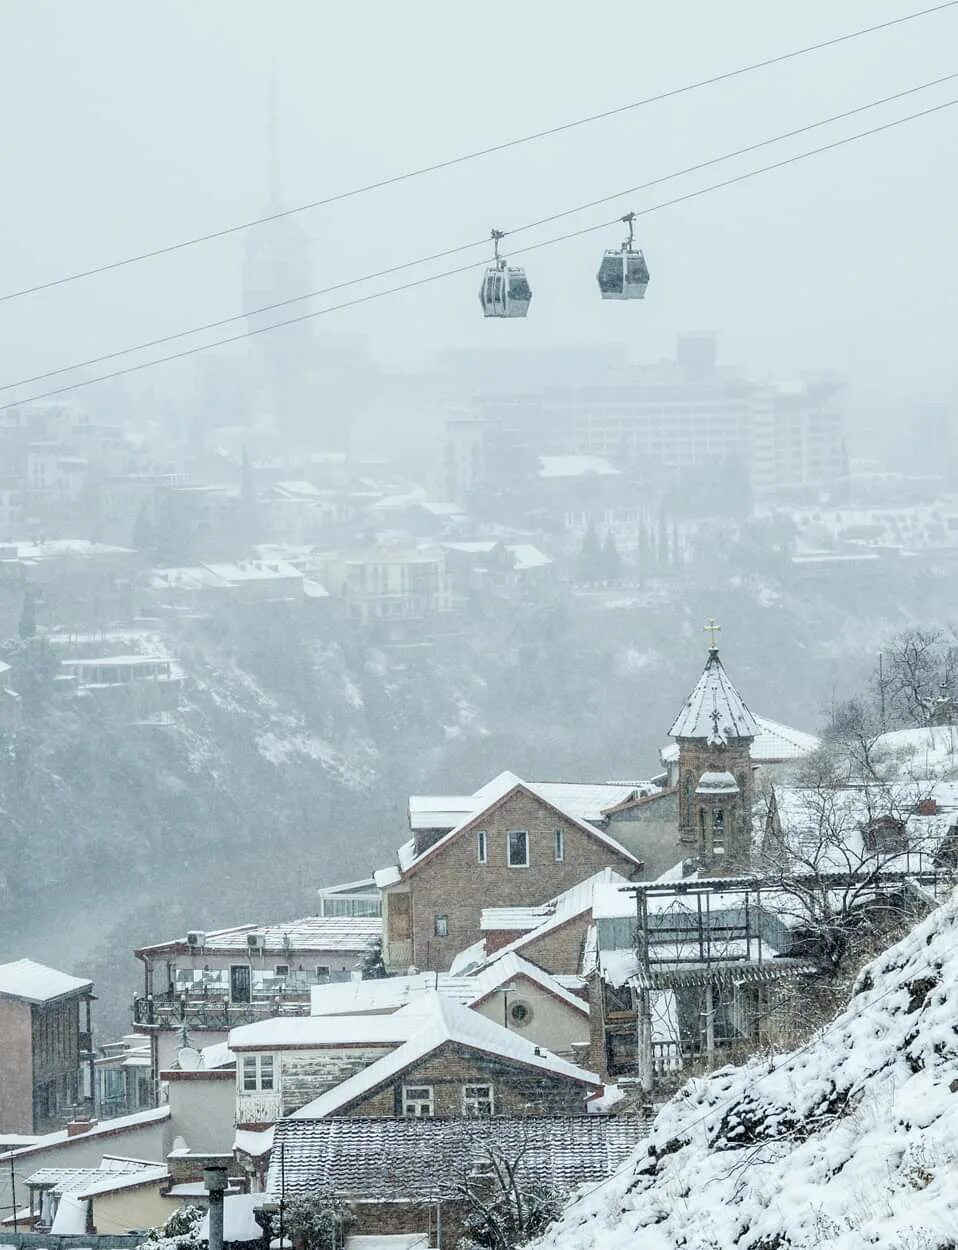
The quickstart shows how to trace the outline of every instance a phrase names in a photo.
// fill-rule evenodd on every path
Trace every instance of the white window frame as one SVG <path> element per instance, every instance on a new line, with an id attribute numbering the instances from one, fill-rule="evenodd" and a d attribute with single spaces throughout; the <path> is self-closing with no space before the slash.
<path id="1" fill-rule="evenodd" d="M 404 1117 L 420 1118 L 425 1117 L 433 1117 L 435 1113 L 434 1087 L 430 1085 L 403 1085 L 402 1090 L 402 1113 Z"/>
<path id="2" fill-rule="evenodd" d="M 277 1073 L 278 1067 L 273 1054 L 244 1054 L 238 1068 L 237 1075 L 240 1093 L 247 1094 L 259 1092 L 277 1092 Z"/>
<path id="3" fill-rule="evenodd" d="M 494 1087 L 490 1084 L 474 1084 L 472 1085 L 463 1085 L 461 1093 L 463 1115 L 467 1117 L 479 1117 L 494 1114 Z M 480 1110 L 480 1104 L 488 1105 L 488 1110 Z"/>
<path id="4" fill-rule="evenodd" d="M 518 829 L 506 831 L 506 858 L 507 866 L 511 868 L 527 868 L 530 864 L 530 842 L 528 830 Z M 524 837 L 525 857 L 524 862 L 513 862 L 511 851 L 512 840 L 513 836 L 521 834 Z"/>
<path id="5" fill-rule="evenodd" d="M 564 832 L 560 827 L 554 830 L 554 862 L 559 863 L 564 862 L 564 852 L 565 848 L 564 841 Z"/>
<path id="6" fill-rule="evenodd" d="M 434 936 L 438 938 L 444 938 L 449 936 L 449 929 L 448 914 L 434 914 Z"/>
<path id="7" fill-rule="evenodd" d="M 483 830 L 478 830 L 476 835 L 477 839 L 477 862 L 485 865 L 488 861 L 488 838 L 487 831 Z"/>

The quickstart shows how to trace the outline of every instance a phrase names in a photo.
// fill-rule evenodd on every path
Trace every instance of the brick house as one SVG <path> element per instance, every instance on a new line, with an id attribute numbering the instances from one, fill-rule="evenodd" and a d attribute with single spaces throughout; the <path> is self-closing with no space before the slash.
<path id="1" fill-rule="evenodd" d="M 598 1185 L 620 1169 L 649 1128 L 640 1117 L 599 1115 L 569 1116 L 550 1114 L 537 1118 L 503 1115 L 477 1120 L 431 1118 L 294 1118 L 278 1124 L 267 1184 L 269 1193 L 298 1199 L 323 1192 L 349 1202 L 355 1221 L 350 1232 L 363 1237 L 418 1234 L 420 1245 L 452 1250 L 464 1234 L 463 1217 L 467 1211 L 456 1188 L 494 1150 L 511 1161 L 523 1156 L 533 1161 L 525 1176 L 566 1195 L 582 1184 Z"/>
<path id="2" fill-rule="evenodd" d="M 65 1125 L 79 1109 L 92 1107 L 92 1053 L 90 1012 L 93 984 L 26 959 L 0 964 L 0 1132 L 15 1134 L 41 1134 Z"/>
<path id="3" fill-rule="evenodd" d="M 411 966 L 437 971 L 447 971 L 456 953 L 480 940 L 482 907 L 538 905 L 605 868 L 613 868 L 631 878 L 641 873 L 641 861 L 604 830 L 576 813 L 576 791 L 608 790 L 610 802 L 621 801 L 632 787 L 579 787 L 528 783 L 506 772 L 475 796 L 435 800 L 449 804 L 446 810 L 424 815 L 411 799 L 410 814 L 415 836 L 399 850 L 399 865 L 376 872 L 375 879 L 383 893 L 384 959 L 389 970 L 403 973 Z"/>
<path id="4" fill-rule="evenodd" d="M 242 1129 L 259 1129 L 286 1116 L 320 1118 L 327 1116 L 449 1116 L 586 1114 L 586 1100 L 602 1089 L 598 1077 L 434 990 L 390 1015 L 267 1021 L 233 1030 L 228 1043 L 237 1058 L 237 1126 Z"/>

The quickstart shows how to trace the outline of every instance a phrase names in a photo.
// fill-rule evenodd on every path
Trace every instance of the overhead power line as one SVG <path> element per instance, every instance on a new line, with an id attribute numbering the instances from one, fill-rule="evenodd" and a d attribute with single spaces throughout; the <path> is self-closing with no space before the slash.
<path id="1" fill-rule="evenodd" d="M 215 348 L 229 345 L 265 333 L 353 307 L 486 266 L 488 261 L 484 260 L 460 266 L 392 287 L 377 291 L 261 327 L 255 327 L 234 335 L 146 361 L 0 405 L 0 412 L 163 364 L 190 357 Z M 754 178 L 764 173 L 783 168 L 822 153 L 840 148 L 858 140 L 880 133 L 958 105 L 958 97 L 819 147 L 743 173 L 656 204 L 643 210 L 642 216 Z M 511 251 L 510 256 L 522 255 L 620 224 L 620 218 L 614 218 Z"/>
<path id="2" fill-rule="evenodd" d="M 819 51 L 956 7 L 958 0 L 944 0 L 944 2 L 748 64 L 625 104 L 519 137 L 359 186 L 340 193 L 142 252 L 1 295 L 0 303 L 119 269 L 140 262 L 225 237 L 306 211 L 338 202 L 562 133 L 688 93 Z"/>
<path id="3" fill-rule="evenodd" d="M 212 331 L 248 318 L 268 313 L 470 250 L 488 246 L 488 236 L 319 289 L 176 332 L 0 385 L 1 392 L 47 380 L 83 368 L 91 367 L 138 352 L 165 345 L 196 334 Z M 734 150 L 645 182 L 558 212 L 504 232 L 507 238 L 645 190 L 789 139 L 958 78 L 956 72 L 900 91 L 896 93 Z M 765 170 L 749 172 L 748 177 Z"/>

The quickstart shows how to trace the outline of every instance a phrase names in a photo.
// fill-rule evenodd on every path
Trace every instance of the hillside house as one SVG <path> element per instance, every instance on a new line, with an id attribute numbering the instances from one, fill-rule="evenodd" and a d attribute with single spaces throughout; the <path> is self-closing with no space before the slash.
<path id="1" fill-rule="evenodd" d="M 132 722 L 154 720 L 167 716 L 179 707 L 185 677 L 176 662 L 165 656 L 133 654 L 114 655 L 62 660 L 60 665 L 62 686 L 76 691 L 78 695 L 94 699 L 100 709 Z"/>
<path id="2" fill-rule="evenodd" d="M 152 1107 L 155 1102 L 152 1079 L 150 1038 L 143 1034 L 129 1034 L 111 1043 L 98 1046 L 99 1054 L 94 1062 L 95 1098 L 94 1110 L 97 1117 L 105 1119 L 131 1114 Z"/>
<path id="3" fill-rule="evenodd" d="M 512 1162 L 524 1153 L 530 1161 L 527 1176 L 566 1195 L 582 1184 L 596 1185 L 620 1169 L 647 1129 L 638 1117 L 546 1114 L 540 1117 L 497 1115 L 491 1119 L 465 1121 L 460 1118 L 293 1118 L 278 1123 L 267 1185 L 271 1195 L 283 1191 L 293 1199 L 328 1193 L 351 1203 L 357 1219 L 353 1233 L 386 1245 L 382 1239 L 418 1233 L 421 1245 L 453 1250 L 463 1236 L 465 1208 L 455 1188 L 495 1150 Z"/>
<path id="4" fill-rule="evenodd" d="M 784 981 L 816 971 L 810 960 L 792 956 L 794 925 L 775 911 L 773 895 L 755 878 L 670 880 L 631 886 L 599 885 L 593 904 L 595 924 L 582 969 L 589 980 L 593 1047 L 590 1061 L 608 1077 L 640 1077 L 648 1088 L 699 1058 L 718 1063 L 718 1052 L 748 1053 L 763 1042 L 775 1040 L 775 1001 Z"/>
<path id="5" fill-rule="evenodd" d="M 134 1000 L 134 1026 L 151 1038 L 154 1076 L 172 1066 L 184 1027 L 206 1045 L 225 1040 L 232 1027 L 281 1015 L 307 1015 L 312 986 L 349 978 L 358 969 L 368 945 L 382 934 L 382 922 L 378 916 L 310 916 L 294 921 L 264 925 L 248 924 L 214 932 L 191 931 L 181 938 L 138 949 L 135 954 L 144 966 L 144 992 Z"/>
<path id="6" fill-rule="evenodd" d="M 602 1090 L 598 1077 L 441 993 L 431 991 L 388 1015 L 314 1016 L 303 1019 L 266 1021 L 233 1030 L 228 1043 L 237 1058 L 237 1127 L 259 1130 L 285 1116 L 449 1116 L 586 1114 L 586 1100 Z"/>
<path id="7" fill-rule="evenodd" d="M 93 998 L 93 982 L 68 975 L 25 958 L 0 965 L 0 1133 L 42 1134 L 66 1124 L 78 1112 L 93 1107 L 91 1006 Z"/>
<path id="8" fill-rule="evenodd" d="M 413 966 L 438 971 L 448 970 L 456 953 L 482 940 L 482 907 L 536 906 L 609 866 L 633 878 L 642 872 L 641 861 L 605 831 L 576 813 L 596 807 L 595 788 L 525 782 L 506 772 L 473 796 L 444 796 L 410 799 L 410 823 L 414 837 L 400 848 L 398 865 L 374 873 L 384 904 L 384 961 L 390 971 L 402 972 Z M 616 791 L 620 799 L 630 792 L 630 787 L 597 787 Z"/>

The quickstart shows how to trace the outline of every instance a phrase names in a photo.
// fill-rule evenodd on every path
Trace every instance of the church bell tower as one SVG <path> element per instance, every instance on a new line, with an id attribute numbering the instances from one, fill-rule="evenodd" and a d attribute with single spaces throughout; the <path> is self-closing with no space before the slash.
<path id="1" fill-rule="evenodd" d="M 722 665 L 715 637 L 720 628 L 712 620 L 706 628 L 711 637 L 705 669 L 669 732 L 679 745 L 678 796 L 680 842 L 690 856 L 697 857 L 700 871 L 707 875 L 729 875 L 748 870 L 750 864 L 753 785 L 750 749 L 759 727 Z"/>

